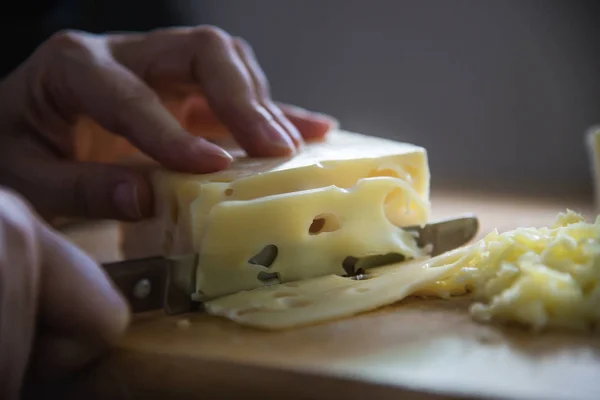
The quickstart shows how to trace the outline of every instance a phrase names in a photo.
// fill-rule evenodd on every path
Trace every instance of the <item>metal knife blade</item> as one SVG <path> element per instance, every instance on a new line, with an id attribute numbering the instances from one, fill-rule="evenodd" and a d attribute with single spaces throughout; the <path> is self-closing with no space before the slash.
<path id="1" fill-rule="evenodd" d="M 179 256 L 159 256 L 139 259 L 135 259 L 103 264 L 102 266 L 128 301 L 133 313 L 162 309 L 169 315 L 179 314 L 192 311 L 199 307 L 200 303 L 192 300 L 192 295 L 195 291 L 198 253 Z M 432 257 L 465 245 L 475 237 L 479 228 L 479 223 L 476 215 L 468 214 L 462 216 L 435 221 L 423 226 L 416 226 L 404 227 L 402 229 L 418 233 L 418 246 L 432 245 Z"/>
<path id="2" fill-rule="evenodd" d="M 471 241 L 477 234 L 479 230 L 479 222 L 475 214 L 464 214 L 461 216 L 443 219 L 426 225 L 422 227 L 420 226 L 402 228 L 419 234 L 417 242 L 420 248 L 428 245 L 432 245 L 432 249 L 431 256 L 433 257 L 448 251 L 461 247 Z"/>

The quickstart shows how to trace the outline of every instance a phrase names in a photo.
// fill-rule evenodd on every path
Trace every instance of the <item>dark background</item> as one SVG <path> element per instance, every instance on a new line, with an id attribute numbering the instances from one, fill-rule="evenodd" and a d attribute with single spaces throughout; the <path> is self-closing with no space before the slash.
<path id="1" fill-rule="evenodd" d="M 599 1 L 502 0 L 255 0 L 87 1 L 68 0 L 62 1 L 20 1 L 0 15 L 3 42 L 2 73 L 10 71 L 54 31 L 66 27 L 98 32 L 114 30 L 144 30 L 171 25 L 215 24 L 250 41 L 270 80 L 277 99 L 338 116 L 344 129 L 416 143 L 429 149 L 433 188 L 446 185 L 489 189 L 551 192 L 560 194 L 591 193 L 591 179 L 582 135 L 588 127 L 600 123 L 600 10 Z"/>

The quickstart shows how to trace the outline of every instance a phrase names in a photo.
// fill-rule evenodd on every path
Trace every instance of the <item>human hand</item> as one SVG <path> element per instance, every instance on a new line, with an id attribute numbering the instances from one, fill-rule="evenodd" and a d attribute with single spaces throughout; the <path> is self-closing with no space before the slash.
<path id="1" fill-rule="evenodd" d="M 125 301 L 112 287 L 108 278 L 92 259 L 42 222 L 19 196 L 0 188 L 0 399 L 17 399 L 20 388 L 26 375 L 36 379 L 58 378 L 86 364 L 120 336 L 129 322 L 129 313 Z"/>
<path id="2" fill-rule="evenodd" d="M 151 215 L 152 205 L 150 182 L 142 173 L 123 166 L 88 161 L 78 153 L 75 129 L 79 116 L 89 116 L 107 131 L 116 133 L 167 168 L 192 173 L 205 173 L 227 168 L 232 158 L 220 148 L 199 136 L 205 126 L 223 125 L 250 156 L 283 156 L 292 154 L 305 138 L 321 138 L 336 122 L 331 118 L 286 106 L 278 106 L 271 100 L 267 82 L 248 45 L 215 27 L 159 29 L 146 34 L 96 35 L 73 32 L 59 33 L 41 46 L 33 55 L 0 85 L 0 182 L 22 193 L 45 218 L 57 215 L 135 220 Z M 173 87 L 184 88 L 182 101 L 171 96 Z M 169 98 L 162 102 L 159 94 Z"/>

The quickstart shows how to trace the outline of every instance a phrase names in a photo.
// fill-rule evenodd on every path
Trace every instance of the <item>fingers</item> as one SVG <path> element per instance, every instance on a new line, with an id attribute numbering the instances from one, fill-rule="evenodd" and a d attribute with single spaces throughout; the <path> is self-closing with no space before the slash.
<path id="1" fill-rule="evenodd" d="M 56 377 L 81 367 L 95 357 L 110 344 L 116 341 L 125 330 L 129 322 L 129 312 L 127 304 L 120 294 L 114 289 L 107 276 L 89 256 L 58 234 L 40 223 L 40 231 L 39 240 L 43 265 L 39 305 L 40 319 L 45 332 L 36 348 L 34 374 Z"/>
<path id="2" fill-rule="evenodd" d="M 33 214 L 30 207 L 19 197 L 9 192 L 0 190 L 0 278 L 0 371 L 0 398 L 16 398 L 30 361 L 34 365 L 30 371 L 34 377 L 58 377 L 83 366 L 96 356 L 123 333 L 129 323 L 129 311 L 125 301 L 112 286 L 108 278 L 91 258 L 57 233 L 52 231 Z M 44 329 L 40 335 L 34 335 L 38 329 Z"/>
<path id="3" fill-rule="evenodd" d="M 27 159 L 16 159 L 11 163 L 17 174 L 3 178 L 13 188 L 25 196 L 41 214 L 48 218 L 58 215 L 73 217 L 112 219 L 135 221 L 152 215 L 153 207 L 152 188 L 148 176 L 141 172 L 125 166 L 97 163 L 84 163 L 64 161 L 58 161 L 51 159 L 36 159 L 34 163 Z"/>
<path id="4" fill-rule="evenodd" d="M 298 107 L 285 104 L 279 104 L 279 106 L 291 123 L 295 125 L 305 139 L 321 139 L 325 137 L 328 132 L 339 128 L 339 122 L 333 117 L 323 114 L 312 112 Z"/>
<path id="5" fill-rule="evenodd" d="M 151 81 L 171 80 L 186 83 L 195 83 L 200 85 L 211 107 L 219 118 L 228 128 L 250 156 L 284 156 L 294 154 L 296 142 L 302 141 L 292 124 L 289 124 L 269 99 L 268 90 L 265 86 L 264 75 L 253 58 L 240 48 L 228 34 L 217 28 L 210 27 L 188 28 L 164 29 L 145 36 L 141 39 L 137 37 L 119 37 L 112 40 L 111 48 L 116 58 L 124 65 L 146 80 Z"/>
<path id="6" fill-rule="evenodd" d="M 236 38 L 234 41 L 234 46 L 240 58 L 244 63 L 252 80 L 253 85 L 257 93 L 257 97 L 261 103 L 279 125 L 283 128 L 294 143 L 297 148 L 303 144 L 303 139 L 296 127 L 290 122 L 279 108 L 272 101 L 270 95 L 269 83 L 264 73 L 258 63 L 251 47 L 241 38 Z"/>
<path id="7" fill-rule="evenodd" d="M 46 70 L 48 75 L 41 77 L 35 76 L 46 89 L 42 92 L 50 96 L 60 113 L 70 116 L 84 114 L 93 118 L 107 130 L 121 134 L 126 137 L 141 150 L 168 168 L 180 171 L 202 173 L 213 172 L 227 167 L 231 161 L 230 156 L 220 148 L 203 139 L 190 135 L 162 105 L 154 92 L 143 82 L 129 70 L 113 60 L 107 50 L 104 42 L 96 37 L 73 34 L 62 34 L 53 39 L 49 48 L 56 50 L 51 59 L 45 59 L 51 65 Z M 32 86 L 37 87 L 40 82 L 32 82 Z M 47 99 L 38 99 L 41 103 Z M 56 53 L 63 56 L 56 58 Z"/>
<path id="8" fill-rule="evenodd" d="M 186 128 L 191 134 L 207 136 L 218 134 L 222 135 L 227 133 L 227 128 L 220 123 L 201 92 L 192 85 L 185 87 L 162 87 L 158 89 L 163 102 L 167 108 Z M 304 139 L 322 139 L 329 131 L 339 128 L 339 123 L 334 117 L 287 104 L 277 103 L 278 107 L 289 121 L 297 128 Z"/>
<path id="9" fill-rule="evenodd" d="M 22 381 L 25 375 L 28 360 L 31 353 L 34 337 L 40 275 L 39 264 L 40 260 L 34 223 L 27 208 L 19 198 L 11 193 L 0 189 L 0 399 L 17 399 Z"/>

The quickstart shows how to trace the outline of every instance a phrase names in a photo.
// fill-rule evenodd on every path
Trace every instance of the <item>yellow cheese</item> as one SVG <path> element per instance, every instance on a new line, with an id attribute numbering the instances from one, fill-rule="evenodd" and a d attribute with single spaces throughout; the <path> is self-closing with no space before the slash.
<path id="1" fill-rule="evenodd" d="M 585 143 L 592 177 L 592 181 L 594 192 L 594 197 L 596 210 L 600 212 L 600 127 L 592 127 L 585 133 Z"/>
<path id="2" fill-rule="evenodd" d="M 435 267 L 454 266 L 455 270 L 452 276 L 444 280 L 446 288 L 458 292 L 472 291 L 476 301 L 471 308 L 472 317 L 480 321 L 490 321 L 520 323 L 537 330 L 548 328 L 564 328 L 581 330 L 593 327 L 600 322 L 600 222 L 600 218 L 593 224 L 586 223 L 581 215 L 569 211 L 558 215 L 555 225 L 549 228 L 521 228 L 500 234 L 493 232 L 477 243 L 439 256 L 428 262 Z M 441 286 L 437 283 L 416 293 L 424 295 L 436 295 Z"/>
<path id="3" fill-rule="evenodd" d="M 156 219 L 129 226 L 125 231 L 124 253 L 130 258 L 157 254 L 179 254 L 195 251 L 200 253 L 198 273 L 198 299 L 208 299 L 270 284 L 331 274 L 344 274 L 343 264 L 347 257 L 360 258 L 378 254 L 401 254 L 409 258 L 422 255 L 413 238 L 398 227 L 426 223 L 429 217 L 429 172 L 426 150 L 418 146 L 341 131 L 333 131 L 321 142 L 308 143 L 295 157 L 274 159 L 252 159 L 239 156 L 227 170 L 212 174 L 190 175 L 158 170 L 154 172 Z"/>
<path id="4" fill-rule="evenodd" d="M 207 302 L 204 308 L 211 314 L 227 318 L 241 324 L 270 330 L 290 328 L 322 322 L 350 316 L 394 303 L 401 300 L 420 288 L 445 277 L 455 267 L 451 265 L 440 267 L 430 267 L 422 260 L 416 260 L 381 267 L 373 268 L 360 280 L 332 275 L 295 282 L 274 285 L 237 293 Z"/>
<path id="5" fill-rule="evenodd" d="M 221 202 L 213 207 L 208 216 L 204 234 L 197 245 L 201 250 L 199 263 L 197 288 L 201 297 L 210 298 L 264 285 L 259 274 L 276 274 L 279 282 L 289 282 L 327 274 L 344 274 L 343 262 L 348 257 L 361 258 L 380 254 L 399 253 L 411 258 L 422 256 L 423 252 L 417 246 L 413 235 L 395 226 L 386 216 L 384 204 L 388 195 L 398 189 L 411 194 L 413 189 L 405 182 L 396 178 L 379 177 L 362 179 L 352 189 L 343 189 L 333 186 L 305 191 L 272 196 L 254 200 Z M 274 262 L 258 262 L 256 266 L 247 261 L 266 247 L 272 245 Z M 324 220 L 322 229 L 317 232 L 309 232 L 314 219 L 320 218 Z M 400 208 L 405 204 L 400 201 L 395 206 Z M 425 204 L 418 204 L 423 209 Z M 231 229 L 237 226 L 241 229 Z"/>
<path id="6" fill-rule="evenodd" d="M 582 216 L 569 210 L 558 215 L 554 226 L 547 228 L 520 228 L 500 234 L 494 231 L 478 242 L 429 259 L 416 260 L 368 270 L 369 280 L 355 281 L 335 275 L 241 292 L 208 302 L 205 307 L 209 313 L 228 318 L 241 324 L 268 329 L 282 329 L 340 318 L 394 303 L 409 295 L 446 297 L 448 293 L 461 294 L 472 292 L 474 302 L 469 310 L 474 319 L 481 322 L 519 323 L 538 331 L 548 328 L 587 330 L 597 328 L 600 320 L 600 217 L 592 224 L 586 223 Z"/>

